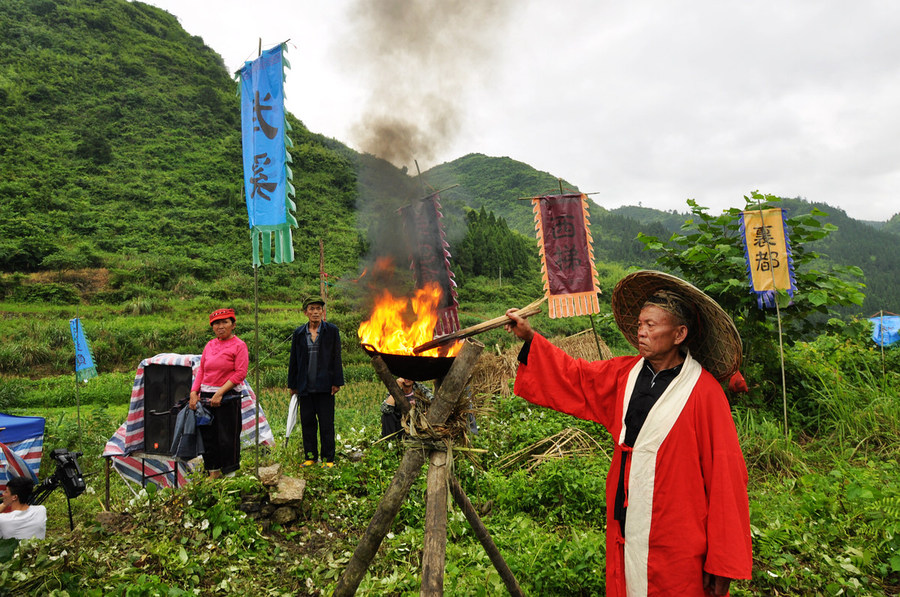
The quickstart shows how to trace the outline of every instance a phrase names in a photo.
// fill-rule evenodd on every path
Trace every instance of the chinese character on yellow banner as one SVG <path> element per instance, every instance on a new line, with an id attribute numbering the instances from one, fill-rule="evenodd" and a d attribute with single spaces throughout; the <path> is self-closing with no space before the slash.
<path id="1" fill-rule="evenodd" d="M 792 298 L 796 287 L 793 272 L 793 264 L 784 221 L 784 214 L 781 207 L 761 210 L 742 211 L 741 231 L 744 243 L 748 274 L 752 290 L 757 296 L 759 308 L 775 308 L 775 291 L 786 291 Z"/>

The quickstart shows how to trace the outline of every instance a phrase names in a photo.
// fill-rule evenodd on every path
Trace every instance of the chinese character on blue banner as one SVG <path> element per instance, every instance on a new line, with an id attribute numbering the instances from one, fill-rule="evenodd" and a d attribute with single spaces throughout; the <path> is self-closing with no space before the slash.
<path id="1" fill-rule="evenodd" d="M 293 145 L 286 133 L 289 127 L 285 118 L 283 83 L 285 66 L 289 66 L 283 56 L 284 44 L 263 52 L 257 60 L 246 62 L 238 75 L 241 95 L 242 139 L 245 194 L 252 240 L 254 265 L 290 262 L 294 259 L 291 226 L 298 226 L 292 212 L 296 206 L 291 198 L 295 193 L 291 183 L 292 173 L 288 165 L 290 158 L 287 147 Z M 274 243 L 274 258 L 272 249 Z"/>
<path id="2" fill-rule="evenodd" d="M 77 381 L 86 381 L 98 375 L 97 370 L 94 364 L 92 352 L 85 335 L 84 330 L 79 318 L 75 318 L 70 321 L 70 328 L 76 352 L 75 362 L 76 368 L 75 367 Z"/>

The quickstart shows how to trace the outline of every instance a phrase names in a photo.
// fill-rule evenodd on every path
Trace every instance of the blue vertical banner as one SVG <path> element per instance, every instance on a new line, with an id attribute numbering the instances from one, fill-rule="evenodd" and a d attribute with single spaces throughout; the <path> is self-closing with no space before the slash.
<path id="1" fill-rule="evenodd" d="M 285 118 L 284 103 L 284 69 L 290 65 L 283 56 L 286 44 L 262 52 L 256 60 L 246 62 L 238 74 L 241 100 L 242 146 L 245 194 L 252 242 L 253 263 L 256 267 L 261 264 L 293 262 L 294 256 L 291 227 L 298 225 L 292 213 L 296 208 L 294 201 L 295 191 L 292 184 L 291 159 L 287 149 L 293 145 L 286 133 L 290 128 Z"/>
<path id="2" fill-rule="evenodd" d="M 75 361 L 76 380 L 80 382 L 88 380 L 98 375 L 94 362 L 92 352 L 84 332 L 83 327 L 79 318 L 75 318 L 70 321 L 70 328 L 76 352 Z"/>

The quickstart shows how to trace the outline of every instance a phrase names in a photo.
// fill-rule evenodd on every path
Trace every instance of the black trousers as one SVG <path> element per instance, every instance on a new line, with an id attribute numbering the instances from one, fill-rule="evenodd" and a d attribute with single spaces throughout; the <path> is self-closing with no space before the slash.
<path id="1" fill-rule="evenodd" d="M 208 407 L 213 419 L 212 424 L 197 427 L 201 435 L 204 445 L 204 466 L 207 471 L 216 470 L 221 470 L 222 474 L 227 474 L 236 471 L 240 468 L 240 434 L 242 425 L 241 416 L 241 399 L 239 396 L 222 402 L 219 407 Z M 211 393 L 202 393 L 200 397 L 212 397 Z"/>
<path id="2" fill-rule="evenodd" d="M 381 420 L 381 436 L 382 438 L 395 433 L 402 429 L 402 419 L 399 408 L 389 406 L 382 409 Z M 398 437 L 397 439 L 402 439 Z"/>
<path id="3" fill-rule="evenodd" d="M 334 425 L 335 413 L 335 396 L 329 392 L 322 393 L 311 393 L 300 397 L 298 410 L 300 418 L 305 458 L 309 460 L 318 460 L 320 456 L 323 462 L 334 462 L 335 456 L 335 429 Z M 319 450 L 317 433 L 321 436 L 321 450 Z"/>

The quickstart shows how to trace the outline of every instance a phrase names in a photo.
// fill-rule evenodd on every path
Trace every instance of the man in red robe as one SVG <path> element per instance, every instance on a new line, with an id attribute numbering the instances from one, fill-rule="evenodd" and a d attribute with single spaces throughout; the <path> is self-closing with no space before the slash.
<path id="1" fill-rule="evenodd" d="M 607 482 L 607 594 L 615 597 L 727 595 L 732 579 L 750 579 L 752 559 L 746 470 L 730 408 L 717 377 L 727 379 L 740 365 L 740 339 L 730 319 L 713 300 L 683 280 L 657 272 L 638 272 L 622 279 L 613 294 L 613 310 L 620 328 L 641 355 L 593 362 L 574 359 L 539 335 L 513 310 L 506 312 L 512 321 L 506 328 L 524 341 L 514 392 L 532 403 L 603 424 L 616 442 Z"/>

